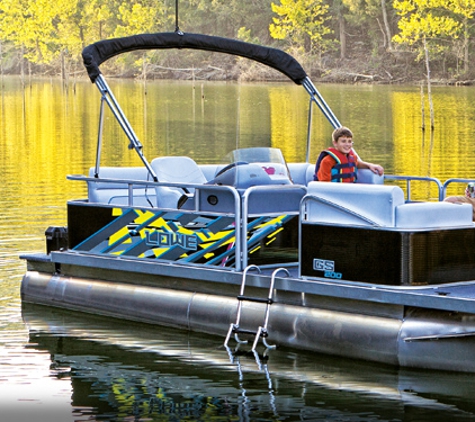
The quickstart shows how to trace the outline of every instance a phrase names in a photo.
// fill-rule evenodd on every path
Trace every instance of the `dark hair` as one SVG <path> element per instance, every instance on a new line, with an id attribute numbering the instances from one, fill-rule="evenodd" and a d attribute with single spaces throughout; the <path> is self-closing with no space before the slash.
<path id="1" fill-rule="evenodd" d="M 349 128 L 345 127 L 342 126 L 342 127 L 335 129 L 332 134 L 332 138 L 335 143 L 339 138 L 344 136 L 347 137 L 353 137 L 353 134 Z"/>

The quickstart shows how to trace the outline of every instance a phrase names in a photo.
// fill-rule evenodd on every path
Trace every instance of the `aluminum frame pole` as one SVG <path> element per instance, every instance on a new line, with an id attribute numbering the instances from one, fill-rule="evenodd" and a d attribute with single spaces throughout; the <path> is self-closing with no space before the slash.
<path id="1" fill-rule="evenodd" d="M 104 114 L 104 109 L 105 99 L 103 94 L 101 97 L 100 114 L 99 119 L 98 136 L 96 154 L 96 162 L 94 176 L 95 178 L 99 178 L 100 161 L 101 157 L 102 141 L 103 130 Z"/>
<path id="2" fill-rule="evenodd" d="M 312 82 L 307 76 L 303 81 L 302 84 L 309 94 L 312 101 L 316 103 L 319 108 L 327 119 L 332 125 L 334 129 L 336 129 L 342 126 L 338 119 L 325 101 L 322 96 Z"/>
<path id="3" fill-rule="evenodd" d="M 310 97 L 309 104 L 308 119 L 307 136 L 306 157 L 306 162 L 309 163 L 310 155 L 311 134 L 312 127 L 313 111 L 313 101 Z"/>
<path id="4" fill-rule="evenodd" d="M 99 75 L 96 80 L 95 83 L 102 95 L 101 100 L 105 101 L 130 142 L 129 147 L 130 149 L 134 149 L 152 177 L 153 181 L 158 181 L 158 179 L 150 164 L 143 155 L 142 149 L 142 145 L 138 139 L 131 126 L 124 114 L 102 75 Z"/>

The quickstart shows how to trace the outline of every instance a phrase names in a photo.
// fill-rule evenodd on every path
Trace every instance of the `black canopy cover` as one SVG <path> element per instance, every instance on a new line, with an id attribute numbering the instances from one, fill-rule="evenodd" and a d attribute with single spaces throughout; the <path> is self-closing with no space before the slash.
<path id="1" fill-rule="evenodd" d="M 99 66 L 107 60 L 119 54 L 132 51 L 146 49 L 164 49 L 183 48 L 203 50 L 241 56 L 262 63 L 279 71 L 284 74 L 297 84 L 301 84 L 307 75 L 301 65 L 290 55 L 280 50 L 236 40 L 206 35 L 171 32 L 167 33 L 143 34 L 100 41 L 85 47 L 82 53 L 84 64 L 93 83 L 100 74 Z"/>

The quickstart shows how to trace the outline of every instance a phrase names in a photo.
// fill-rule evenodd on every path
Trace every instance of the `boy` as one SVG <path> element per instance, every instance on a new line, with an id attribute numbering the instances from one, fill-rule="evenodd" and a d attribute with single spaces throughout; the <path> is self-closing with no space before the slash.
<path id="1" fill-rule="evenodd" d="M 352 147 L 354 142 L 352 141 L 353 135 L 351 130 L 346 127 L 341 127 L 334 130 L 332 134 L 332 140 L 333 146 L 321 153 L 317 161 L 315 171 L 314 180 L 318 181 L 337 182 L 355 182 L 357 177 L 357 169 L 368 169 L 381 176 L 384 172 L 383 167 L 379 165 L 362 161 L 354 151 Z"/>

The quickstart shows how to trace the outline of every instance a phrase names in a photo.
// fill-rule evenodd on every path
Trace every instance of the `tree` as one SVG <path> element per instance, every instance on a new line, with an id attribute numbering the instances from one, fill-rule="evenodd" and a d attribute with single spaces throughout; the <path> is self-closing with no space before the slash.
<path id="1" fill-rule="evenodd" d="M 454 0 L 449 3 L 455 15 L 455 18 L 460 21 L 460 31 L 461 35 L 460 40 L 455 40 L 457 44 L 461 45 L 462 54 L 462 58 L 464 65 L 464 73 L 467 73 L 469 69 L 469 56 L 470 36 L 471 30 L 474 26 L 473 19 L 475 11 L 475 0 Z"/>
<path id="2" fill-rule="evenodd" d="M 157 32 L 159 28 L 163 25 L 165 18 L 165 11 L 163 5 L 159 5 L 156 1 L 151 0 L 145 1 L 132 1 L 127 0 L 118 7 L 118 16 L 120 21 L 115 30 L 115 36 L 120 37 L 144 33 L 150 33 Z M 134 64 L 142 68 L 142 77 L 144 81 L 147 79 L 147 64 L 151 58 L 155 55 L 155 51 L 143 51 L 140 59 Z"/>
<path id="3" fill-rule="evenodd" d="M 73 17 L 77 9 L 77 4 L 75 0 L 59 0 L 52 2 L 45 0 L 0 0 L 0 37 L 12 43 L 21 50 L 22 60 L 27 59 L 30 63 L 51 65 L 57 60 L 61 60 L 61 70 L 64 78 L 65 63 L 69 57 L 74 56 L 76 62 L 82 47 L 78 29 L 74 25 Z"/>
<path id="4" fill-rule="evenodd" d="M 266 44 L 269 38 L 268 31 L 268 26 L 271 21 L 272 13 L 270 5 L 272 0 L 190 0 L 180 5 L 180 10 L 185 13 L 180 13 L 181 18 L 184 22 L 183 28 L 191 32 L 203 32 L 208 34 L 229 37 L 233 38 L 237 36 L 237 32 L 241 27 L 251 31 L 251 36 L 254 40 L 256 36 L 262 43 Z"/>
<path id="5" fill-rule="evenodd" d="M 393 41 L 399 44 L 407 45 L 417 53 L 417 59 L 422 59 L 427 52 L 435 56 L 449 48 L 449 40 L 458 37 L 460 25 L 454 18 L 452 12 L 452 0 L 394 0 L 394 6 L 400 18 L 398 25 L 400 32 L 393 37 Z"/>
<path id="6" fill-rule="evenodd" d="M 346 19 L 343 13 L 347 10 L 342 0 L 333 0 L 331 3 L 331 13 L 334 18 L 337 22 L 338 30 L 339 34 L 340 50 L 340 58 L 345 59 L 347 55 L 347 36 Z"/>
<path id="7" fill-rule="evenodd" d="M 117 7 L 114 0 L 78 0 L 78 6 L 75 14 L 73 17 L 74 24 L 79 32 L 79 36 L 83 47 L 93 42 L 107 38 L 113 35 L 117 24 Z"/>
<path id="8" fill-rule="evenodd" d="M 395 35 L 393 39 L 396 43 L 407 45 L 412 48 L 417 52 L 417 60 L 424 59 L 430 108 L 431 128 L 434 128 L 434 119 L 431 92 L 430 61 L 432 56 L 436 56 L 448 48 L 448 42 L 449 38 L 457 38 L 458 32 L 460 26 L 453 18 L 450 14 L 450 1 L 444 0 L 395 0 L 394 5 L 401 18 L 398 24 L 401 33 Z"/>
<path id="9" fill-rule="evenodd" d="M 120 21 L 115 30 L 115 35 L 120 37 L 130 35 L 149 32 L 157 32 L 164 22 L 164 8 L 155 1 L 144 2 L 144 1 L 126 1 L 118 7 L 118 16 Z"/>
<path id="10" fill-rule="evenodd" d="M 0 22 L 1 37 L 11 41 L 18 47 L 25 47 L 24 57 L 33 63 L 49 63 L 60 54 L 61 48 L 57 48 L 62 42 L 60 35 L 60 24 L 71 8 L 75 7 L 74 1 L 63 0 L 59 0 L 53 3 L 47 0 L 2 0 L 1 8 L 2 12 L 2 18 Z"/>
<path id="11" fill-rule="evenodd" d="M 272 11 L 279 16 L 273 18 L 273 22 L 269 27 L 271 37 L 283 40 L 285 39 L 290 41 L 292 45 L 296 45 L 304 49 L 304 52 L 319 55 L 324 52 L 330 43 L 324 37 L 331 33 L 331 29 L 324 23 L 330 19 L 328 12 L 328 5 L 323 4 L 323 0 L 280 0 L 280 5 L 271 2 Z"/>
<path id="12" fill-rule="evenodd" d="M 378 50 L 381 44 L 388 51 L 392 50 L 392 35 L 389 12 L 393 9 L 388 10 L 386 0 L 341 0 L 343 4 L 348 9 L 347 20 L 352 23 L 358 25 L 361 29 L 364 35 L 377 43 L 372 49 Z"/>

